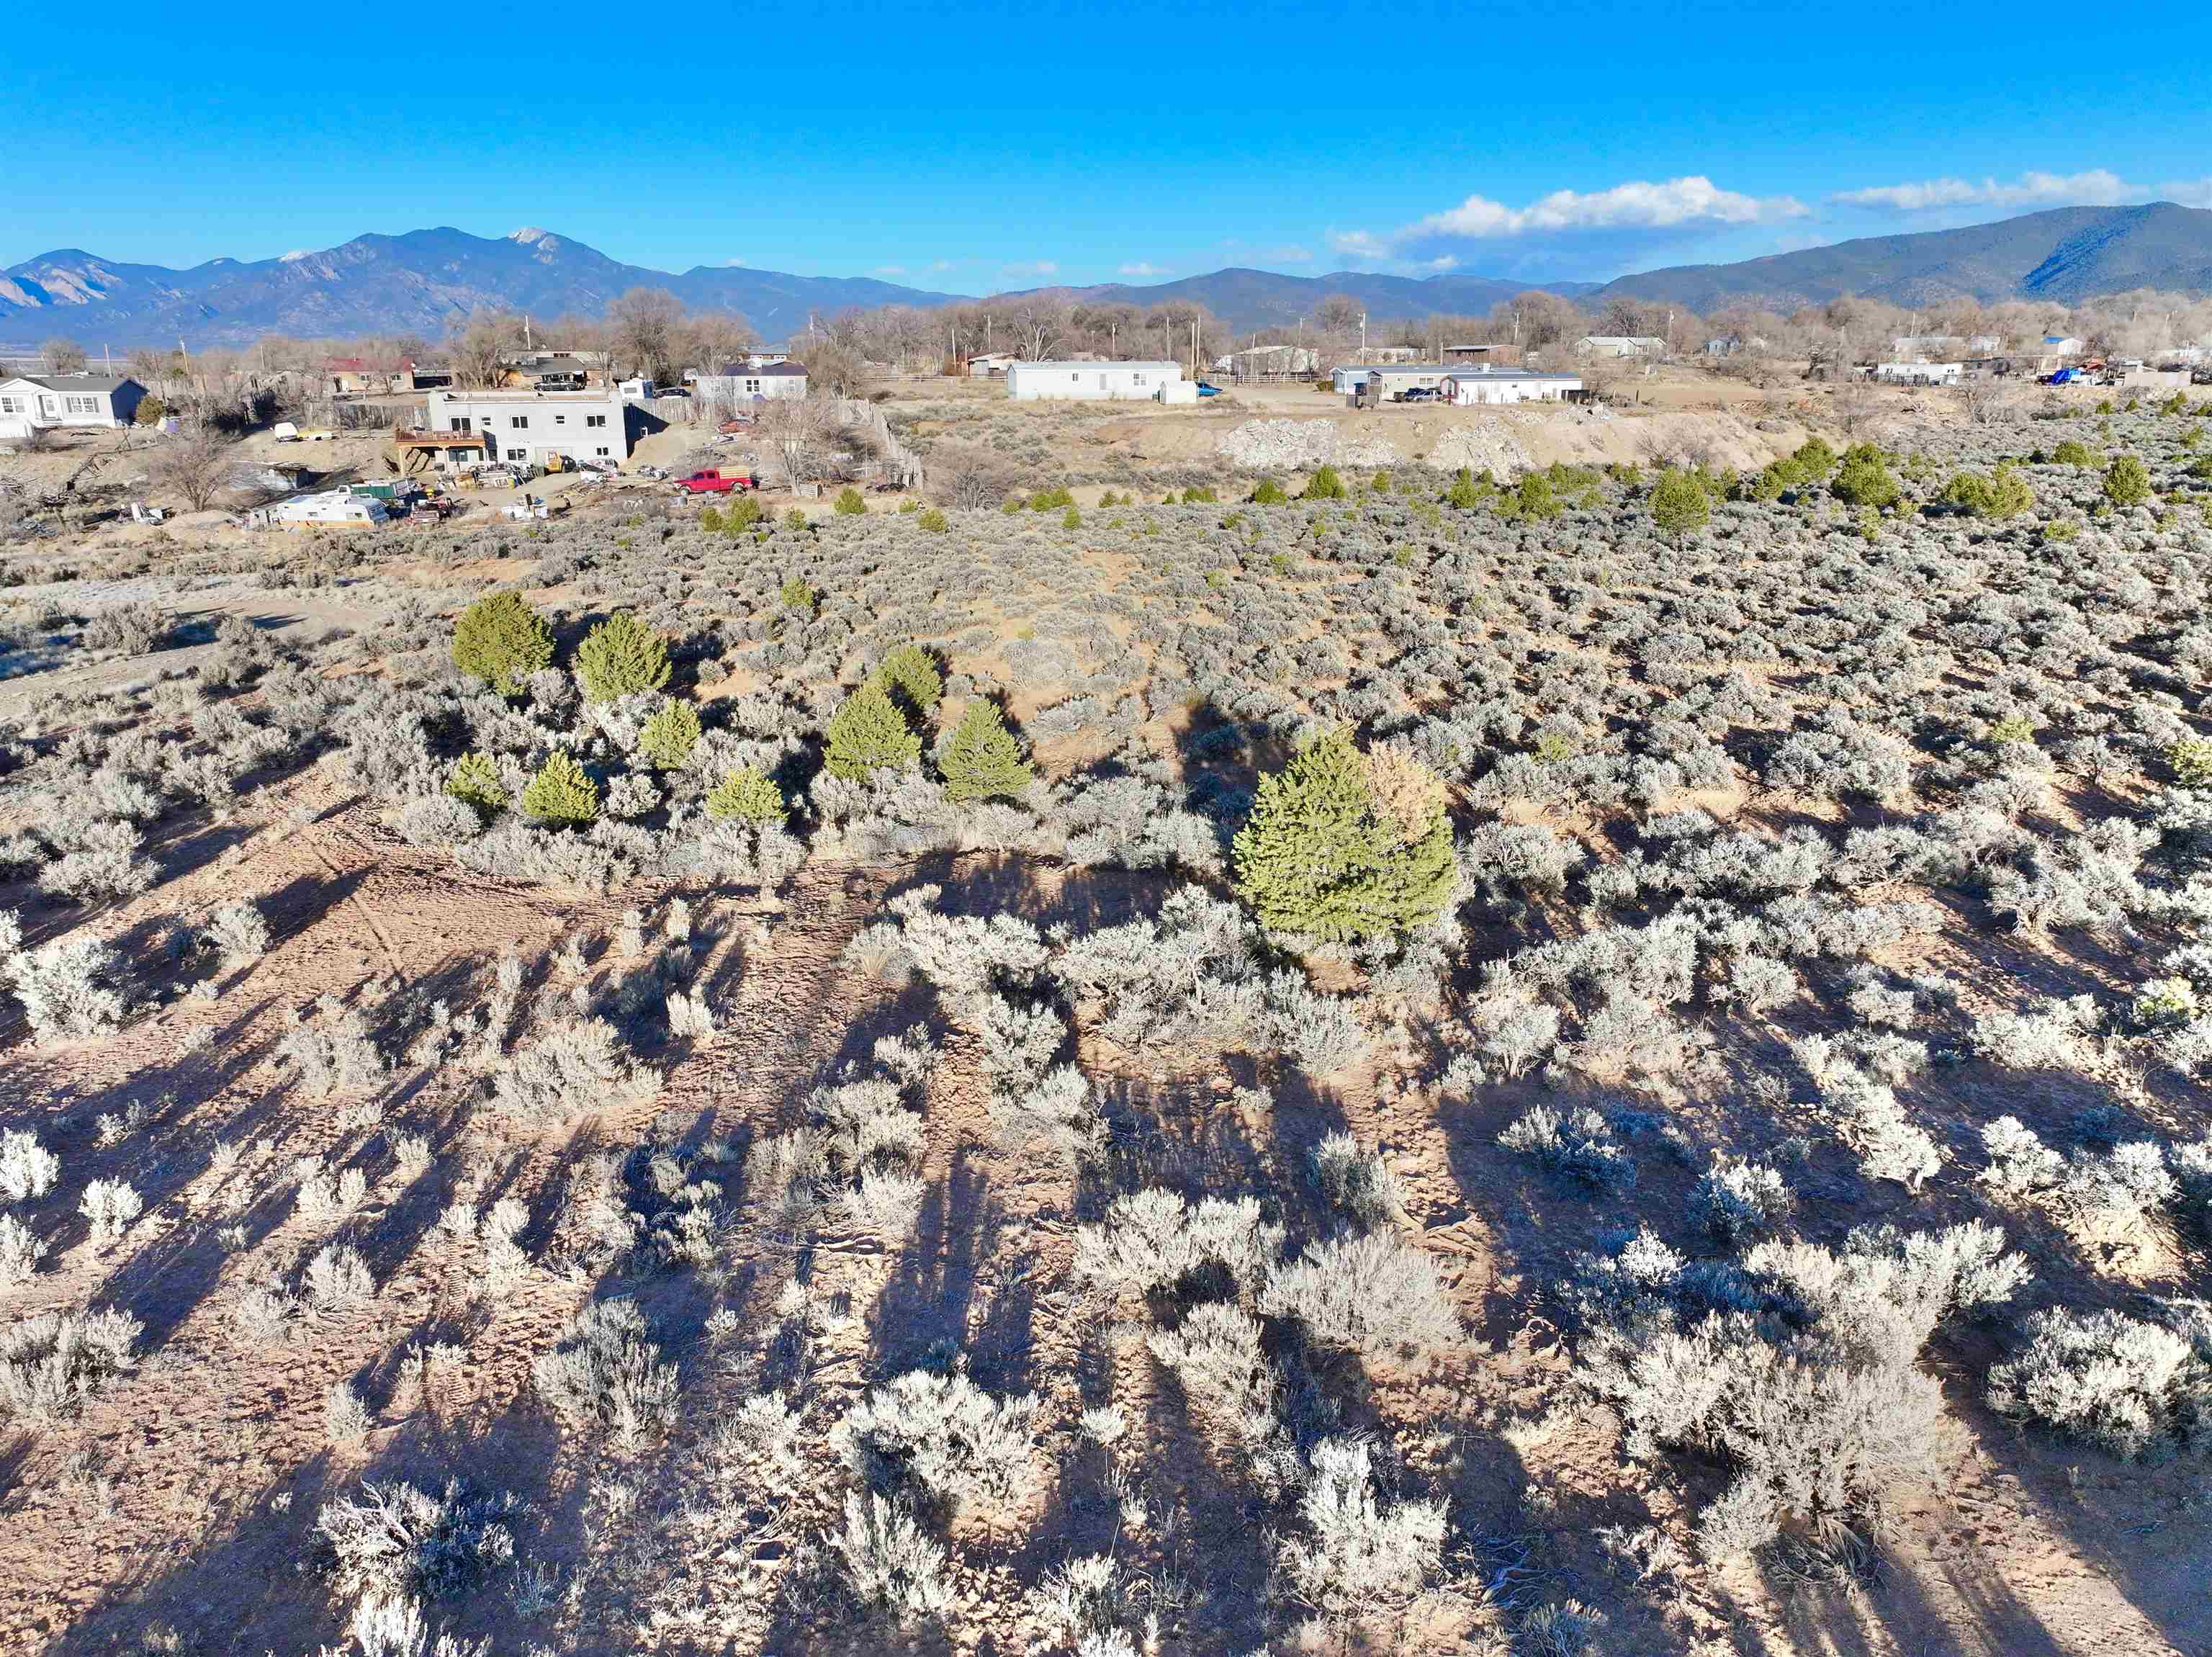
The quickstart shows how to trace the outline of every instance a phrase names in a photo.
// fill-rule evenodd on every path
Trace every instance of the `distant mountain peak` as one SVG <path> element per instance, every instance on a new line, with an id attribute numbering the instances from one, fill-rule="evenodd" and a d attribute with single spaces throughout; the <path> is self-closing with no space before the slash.
<path id="1" fill-rule="evenodd" d="M 292 263 L 300 261 L 312 257 L 314 250 L 301 248 L 289 251 L 280 256 L 280 263 Z"/>
<path id="2" fill-rule="evenodd" d="M 560 238 L 540 228 L 526 226 L 512 232 L 507 239 L 524 246 L 538 246 L 549 252 L 560 245 Z"/>

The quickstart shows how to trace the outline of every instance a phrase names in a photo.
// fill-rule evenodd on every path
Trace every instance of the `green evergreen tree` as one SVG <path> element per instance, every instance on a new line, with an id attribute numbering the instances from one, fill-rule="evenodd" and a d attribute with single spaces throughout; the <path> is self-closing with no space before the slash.
<path id="1" fill-rule="evenodd" d="M 639 750 L 654 769 L 668 771 L 684 765 L 700 739 L 702 729 L 698 716 L 690 703 L 672 699 L 663 705 L 646 723 L 641 734 Z"/>
<path id="2" fill-rule="evenodd" d="M 881 661 L 871 679 L 896 702 L 924 719 L 934 711 L 943 696 L 943 679 L 934 658 L 926 650 L 914 643 L 895 647 Z"/>
<path id="3" fill-rule="evenodd" d="M 2128 508 L 2142 504 L 2151 496 L 2151 481 L 2147 469 L 2142 460 L 2131 454 L 2123 454 L 2113 460 L 2106 472 L 2103 490 L 2106 498 L 2115 507 Z"/>
<path id="4" fill-rule="evenodd" d="M 809 521 L 804 511 L 793 506 L 787 514 L 783 521 L 785 528 L 794 533 L 805 531 L 809 527 Z"/>
<path id="5" fill-rule="evenodd" d="M 1346 498 L 1348 492 L 1340 475 L 1333 466 L 1323 464 L 1314 472 L 1300 498 L 1310 500 L 1342 500 Z"/>
<path id="6" fill-rule="evenodd" d="M 1846 453 L 1830 487 L 1837 496 L 1850 505 L 1877 509 L 1896 504 L 1903 493 L 1881 451 L 1870 444 L 1858 444 Z"/>
<path id="7" fill-rule="evenodd" d="M 671 667 L 665 642 L 626 612 L 617 612 L 592 629 L 578 649 L 577 670 L 586 699 L 594 704 L 612 701 L 629 695 L 660 689 L 670 678 Z"/>
<path id="8" fill-rule="evenodd" d="M 1279 771 L 1261 778 L 1251 815 L 1232 841 L 1238 889 L 1267 926 L 1336 941 L 1399 933 L 1440 916 L 1456 881 L 1450 827 L 1443 811 L 1412 835 L 1383 809 L 1349 732 L 1338 727 L 1316 740 Z"/>
<path id="9" fill-rule="evenodd" d="M 723 513 L 721 527 L 726 534 L 735 537 L 754 529 L 766 515 L 766 509 L 757 497 L 749 494 L 733 499 Z"/>
<path id="10" fill-rule="evenodd" d="M 1446 496 L 1448 503 L 1460 509 L 1473 509 L 1480 506 L 1486 497 L 1486 491 L 1477 481 L 1471 469 L 1463 466 L 1456 472 Z"/>
<path id="11" fill-rule="evenodd" d="M 949 521 L 945 513 L 933 505 L 921 512 L 916 520 L 919 527 L 927 532 L 933 533 L 944 533 L 949 529 Z"/>
<path id="12" fill-rule="evenodd" d="M 1556 517 L 1562 509 L 1551 479 L 1542 472 L 1530 472 L 1520 479 L 1512 497 L 1516 515 L 1540 522 Z"/>
<path id="13" fill-rule="evenodd" d="M 982 696 L 970 698 L 938 762 L 947 799 L 956 802 L 1018 795 L 1034 779 L 1034 774 L 997 705 Z"/>
<path id="14" fill-rule="evenodd" d="M 452 649 L 453 661 L 460 671 L 484 679 L 501 695 L 518 695 L 529 675 L 551 664 L 555 647 L 551 631 L 517 591 L 489 593 L 470 605 L 457 621 Z"/>
<path id="15" fill-rule="evenodd" d="M 1289 498 L 1276 479 L 1269 478 L 1261 480 L 1249 498 L 1249 503 L 1264 506 L 1284 504 Z"/>
<path id="16" fill-rule="evenodd" d="M 495 761 L 484 754 L 471 752 L 456 761 L 447 777 L 444 792 L 487 813 L 506 808 L 509 799 Z"/>
<path id="17" fill-rule="evenodd" d="M 811 616 L 817 606 L 817 597 L 813 589 L 803 576 L 794 574 L 787 578 L 780 591 L 780 600 L 786 609 L 797 614 Z"/>
<path id="18" fill-rule="evenodd" d="M 831 718 L 827 728 L 827 770 L 834 776 L 850 781 L 858 781 L 872 771 L 913 763 L 921 756 L 921 741 L 881 685 L 870 681 L 848 697 Z"/>
<path id="19" fill-rule="evenodd" d="M 866 515 L 866 500 L 855 488 L 848 485 L 842 490 L 834 500 L 833 510 L 836 515 Z"/>
<path id="20" fill-rule="evenodd" d="M 558 826 L 583 825 L 596 820 L 599 812 L 599 788 L 573 757 L 564 751 L 556 750 L 523 790 L 520 804 L 525 813 L 532 819 Z"/>
<path id="21" fill-rule="evenodd" d="M 1689 535 L 1705 527 L 1711 520 L 1711 508 L 1709 494 L 1694 475 L 1670 469 L 1661 477 L 1651 495 L 1650 509 L 1655 526 L 1680 548 Z"/>
<path id="22" fill-rule="evenodd" d="M 1802 478 L 1808 481 L 1818 481 L 1837 465 L 1838 456 L 1826 442 L 1817 436 L 1808 438 L 1790 457 Z"/>
<path id="23" fill-rule="evenodd" d="M 2099 464 L 2098 457 L 2089 448 L 2076 439 L 2066 439 L 2057 444 L 2052 454 L 2052 460 L 2055 464 L 2088 467 Z"/>
<path id="24" fill-rule="evenodd" d="M 741 820 L 757 824 L 781 823 L 788 816 L 788 807 L 779 789 L 755 766 L 750 765 L 729 771 L 705 799 L 707 815 L 717 820 Z"/>

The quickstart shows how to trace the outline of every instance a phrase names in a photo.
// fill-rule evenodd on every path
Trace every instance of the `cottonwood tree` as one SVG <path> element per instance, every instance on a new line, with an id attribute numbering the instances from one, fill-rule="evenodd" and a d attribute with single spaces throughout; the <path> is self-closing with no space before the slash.
<path id="1" fill-rule="evenodd" d="M 49 372 L 58 374 L 70 374 L 82 370 L 88 366 L 88 357 L 85 349 L 72 338 L 58 336 L 47 339 L 40 345 L 40 354 Z"/>
<path id="2" fill-rule="evenodd" d="M 762 407 L 757 429 L 780 457 L 787 481 L 793 486 L 814 475 L 821 449 L 835 423 L 834 406 L 830 397 L 811 391 L 806 396 L 769 399 Z"/>
<path id="3" fill-rule="evenodd" d="M 480 310 L 472 314 L 460 330 L 450 338 L 448 347 L 455 373 L 465 386 L 482 388 L 495 385 L 520 340 L 521 323 L 510 313 Z"/>
<path id="4" fill-rule="evenodd" d="M 673 381 L 681 372 L 679 332 L 684 310 L 679 299 L 665 289 L 641 287 L 628 289 L 608 307 L 611 348 L 618 362 L 631 371 L 644 374 L 658 381 Z"/>

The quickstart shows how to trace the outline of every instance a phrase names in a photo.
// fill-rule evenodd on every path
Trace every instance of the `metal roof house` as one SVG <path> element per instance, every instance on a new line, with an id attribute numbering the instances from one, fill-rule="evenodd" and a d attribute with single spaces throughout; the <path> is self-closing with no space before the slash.
<path id="1" fill-rule="evenodd" d="M 148 393 L 143 384 L 127 376 L 46 375 L 39 376 L 19 376 L 0 381 L 0 441 L 21 438 L 33 429 L 121 428 L 133 423 L 138 405 Z"/>
<path id="2" fill-rule="evenodd" d="M 1655 358 L 1668 355 L 1667 343 L 1659 338 L 1645 336 L 1585 336 L 1577 342 L 1576 349 L 1581 354 L 1616 358 Z"/>
<path id="3" fill-rule="evenodd" d="M 1171 361 L 1087 362 L 1064 360 L 1049 362 L 1021 362 L 1012 364 L 1006 374 L 1008 398 L 1016 400 L 1155 400 L 1164 385 L 1182 381 L 1182 365 Z"/>

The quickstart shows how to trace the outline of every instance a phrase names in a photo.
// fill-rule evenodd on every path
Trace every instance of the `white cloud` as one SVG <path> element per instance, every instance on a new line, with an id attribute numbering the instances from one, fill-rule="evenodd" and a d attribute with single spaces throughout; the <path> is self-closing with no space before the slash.
<path id="1" fill-rule="evenodd" d="M 1804 216 L 1810 210 L 1792 196 L 1759 198 L 1718 187 L 1703 175 L 1692 175 L 1659 182 L 1632 181 L 1595 192 L 1556 190 L 1525 207 L 1515 209 L 1475 194 L 1456 207 L 1427 216 L 1398 234 L 1397 241 L 1437 236 L 1472 239 L 1512 237 L 1534 233 L 1628 228 L 1668 228 L 1692 224 L 1743 225 Z"/>
<path id="2" fill-rule="evenodd" d="M 1831 199 L 1841 204 L 1887 209 L 1910 213 L 1964 206 L 2014 206 L 2041 203 L 2106 206 L 2142 198 L 2145 193 L 2107 169 L 2094 168 L 2069 175 L 2031 169 L 2010 182 L 1986 177 L 1978 181 L 1950 177 L 1837 192 Z"/>
<path id="3" fill-rule="evenodd" d="M 1155 277 L 1164 274 L 1160 269 L 1146 261 L 1136 261 L 1124 264 L 1118 267 L 1118 274 L 1126 277 Z"/>
<path id="4" fill-rule="evenodd" d="M 2161 198 L 2184 205 L 2200 208 L 2212 208 L 2212 175 L 2193 180 L 2169 180 L 2160 186 L 2159 194 Z"/>
<path id="5" fill-rule="evenodd" d="M 1344 232 L 1330 231 L 1329 241 L 1333 250 L 1341 256 L 1360 261 L 1384 260 L 1395 257 L 1389 239 L 1376 236 L 1366 230 L 1355 230 Z"/>

